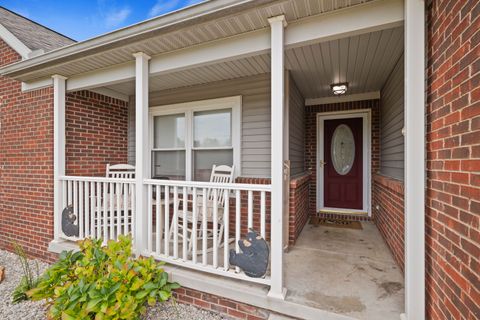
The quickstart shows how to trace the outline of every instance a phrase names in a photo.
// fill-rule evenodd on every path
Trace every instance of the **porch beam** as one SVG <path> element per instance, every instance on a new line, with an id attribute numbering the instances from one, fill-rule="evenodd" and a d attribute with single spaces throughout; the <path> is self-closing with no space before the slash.
<path id="1" fill-rule="evenodd" d="M 415 320 L 425 320 L 425 185 L 425 69 L 425 0 L 405 0 L 405 7 L 405 142 L 405 271 L 405 314 L 402 319 Z"/>
<path id="2" fill-rule="evenodd" d="M 285 42 L 284 47 L 288 49 L 310 44 L 323 42 L 390 28 L 402 25 L 404 19 L 403 0 L 379 0 L 334 11 L 299 20 L 291 23 L 285 31 Z M 257 31 L 250 32 L 215 41 L 210 42 L 183 49 L 156 55 L 150 61 L 150 74 L 155 75 L 171 73 L 194 67 L 198 67 L 268 53 L 270 49 L 270 29 L 262 29 Z M 128 62 L 68 77 L 67 91 L 87 89 L 129 81 L 135 78 L 135 66 L 133 62 Z M 35 82 L 24 85 L 31 90 L 35 87 Z M 42 81 L 37 84 L 42 86 Z"/>
<path id="3" fill-rule="evenodd" d="M 135 110 L 136 114 L 135 121 L 136 134 L 135 163 L 136 199 L 135 205 L 136 210 L 134 239 L 136 254 L 140 256 L 146 247 L 147 241 L 147 187 L 144 183 L 148 173 L 148 96 L 149 90 L 148 86 L 149 76 L 148 72 L 150 57 L 142 52 L 134 53 L 135 61 Z"/>
<path id="4" fill-rule="evenodd" d="M 271 154 L 271 182 L 272 186 L 271 199 L 271 287 L 268 295 L 273 298 L 284 299 L 286 294 L 283 278 L 283 201 L 284 197 L 283 188 L 284 144 L 284 135 L 283 131 L 284 127 L 285 89 L 284 48 L 284 29 L 286 25 L 285 17 L 282 15 L 269 19 L 271 30 Z"/>
<path id="5" fill-rule="evenodd" d="M 66 77 L 59 75 L 52 76 L 53 82 L 53 99 L 54 121 L 54 164 L 53 162 L 54 179 L 54 242 L 60 240 L 61 230 L 61 214 L 63 209 L 62 188 L 62 184 L 60 177 L 65 175 L 65 139 L 65 109 Z"/>

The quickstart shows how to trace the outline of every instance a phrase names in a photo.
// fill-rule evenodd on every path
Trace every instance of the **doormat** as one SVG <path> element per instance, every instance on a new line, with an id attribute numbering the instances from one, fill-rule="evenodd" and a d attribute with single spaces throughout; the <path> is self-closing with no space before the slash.
<path id="1" fill-rule="evenodd" d="M 363 229 L 361 223 L 358 221 L 350 221 L 342 219 L 322 218 L 316 217 L 312 217 L 310 220 L 310 224 L 314 225 L 315 227 L 320 226 L 324 226 L 340 228 L 344 228 L 361 230 Z"/>

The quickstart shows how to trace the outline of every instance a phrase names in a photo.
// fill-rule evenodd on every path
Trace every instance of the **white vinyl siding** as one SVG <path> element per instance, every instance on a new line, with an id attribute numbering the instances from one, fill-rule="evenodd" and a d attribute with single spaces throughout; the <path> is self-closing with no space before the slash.
<path id="1" fill-rule="evenodd" d="M 150 93 L 150 106 L 168 105 L 187 102 L 241 95 L 242 96 L 241 147 L 241 176 L 248 177 L 270 177 L 270 154 L 271 148 L 270 135 L 270 74 L 266 74 L 257 76 L 225 81 L 210 83 L 202 85 L 167 90 Z M 134 162 L 135 145 L 135 139 L 134 134 L 129 135 L 129 161 Z M 133 127 L 135 122 L 134 115 L 130 113 L 129 127 Z M 129 132 L 134 130 L 129 128 Z"/>
<path id="2" fill-rule="evenodd" d="M 404 126 L 404 60 L 403 55 L 398 61 L 394 69 L 388 78 L 381 92 L 380 127 L 380 172 L 384 175 L 395 178 L 400 180 L 404 180 L 404 137 L 401 130 Z"/>

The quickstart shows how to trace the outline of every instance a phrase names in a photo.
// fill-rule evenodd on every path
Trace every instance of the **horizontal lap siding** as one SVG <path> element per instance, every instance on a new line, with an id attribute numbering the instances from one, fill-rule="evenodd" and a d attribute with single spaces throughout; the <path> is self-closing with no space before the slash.
<path id="1" fill-rule="evenodd" d="M 380 170 L 383 175 L 395 178 L 395 179 L 404 180 L 404 138 L 402 132 L 404 125 L 404 58 L 402 54 L 381 92 L 380 125 L 381 138 L 380 139 Z"/>
<path id="2" fill-rule="evenodd" d="M 150 94 L 150 106 L 155 106 L 202 100 L 219 98 L 240 95 L 242 96 L 242 133 L 241 144 L 242 176 L 269 177 L 270 175 L 271 128 L 270 113 L 270 75 L 266 74 L 257 76 L 226 81 L 212 83 L 190 87 L 181 88 L 156 92 Z M 134 163 L 135 144 L 134 125 L 135 127 L 134 110 L 134 103 L 131 103 L 129 118 L 129 162 Z"/>
<path id="3" fill-rule="evenodd" d="M 289 101 L 289 152 L 291 171 L 291 176 L 297 175 L 303 173 L 305 169 L 305 102 L 303 97 L 292 78 L 290 78 L 289 85 L 289 93 L 288 97 Z"/>

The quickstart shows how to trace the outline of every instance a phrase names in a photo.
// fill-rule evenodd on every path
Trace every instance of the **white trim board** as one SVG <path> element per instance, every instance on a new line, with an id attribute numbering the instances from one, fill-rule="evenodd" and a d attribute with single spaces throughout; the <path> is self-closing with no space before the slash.
<path id="1" fill-rule="evenodd" d="M 6 28 L 1 24 L 0 25 L 0 38 L 1 38 L 14 50 L 23 57 L 21 58 L 23 59 L 27 59 L 32 52 L 32 50 L 30 49 L 14 35 Z"/>
<path id="2" fill-rule="evenodd" d="M 380 99 L 381 95 L 380 96 L 380 91 L 371 91 L 373 92 L 368 92 L 356 94 L 326 97 L 316 98 L 307 98 L 305 101 L 305 105 L 307 106 L 327 104 L 341 103 L 346 102 L 350 102 L 368 100 Z"/>
<path id="3" fill-rule="evenodd" d="M 317 113 L 317 143 L 316 164 L 317 175 L 316 180 L 317 184 L 316 193 L 316 212 L 324 208 L 324 195 L 323 191 L 324 179 L 324 173 L 323 169 L 320 165 L 320 160 L 323 156 L 324 149 L 323 142 L 324 135 L 323 126 L 324 120 L 342 119 L 355 118 L 359 117 L 363 119 L 363 136 L 362 140 L 363 144 L 363 157 L 362 161 L 363 165 L 363 207 L 360 211 L 368 212 L 368 216 L 371 217 L 371 109 L 362 109 L 360 110 L 352 110 L 335 112 Z"/>

